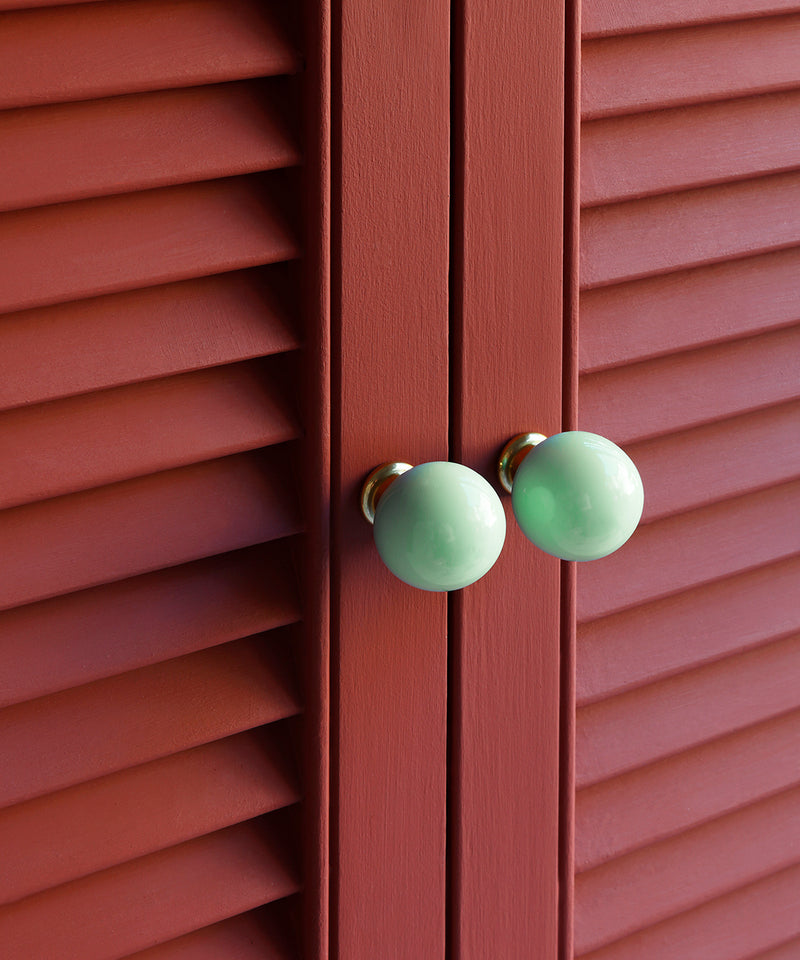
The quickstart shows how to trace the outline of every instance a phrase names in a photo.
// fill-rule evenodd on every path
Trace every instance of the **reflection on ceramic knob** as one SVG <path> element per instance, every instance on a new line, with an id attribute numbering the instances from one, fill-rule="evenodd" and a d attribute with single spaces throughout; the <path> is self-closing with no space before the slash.
<path id="1" fill-rule="evenodd" d="M 619 549 L 632 535 L 642 515 L 644 496 L 642 482 L 636 466 L 623 450 L 606 438 L 586 431 L 569 431 L 544 438 L 540 435 L 520 435 L 511 440 L 501 455 L 499 469 L 502 485 L 511 490 L 513 511 L 520 528 L 531 541 L 542 550 L 561 559 L 584 561 L 599 559 Z"/>
<path id="2" fill-rule="evenodd" d="M 415 467 L 399 463 L 385 464 L 373 471 L 365 482 L 362 492 L 362 508 L 366 517 L 374 521 L 374 540 L 382 560 L 392 573 L 407 584 L 427 591 L 446 591 L 460 589 L 483 577 L 495 563 L 504 544 L 506 525 L 504 510 L 497 494 L 485 479 L 465 466 L 450 462 L 428 462 Z"/>

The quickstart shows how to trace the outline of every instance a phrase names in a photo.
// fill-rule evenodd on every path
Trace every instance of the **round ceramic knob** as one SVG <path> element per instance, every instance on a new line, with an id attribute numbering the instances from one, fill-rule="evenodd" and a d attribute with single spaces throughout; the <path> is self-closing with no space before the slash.
<path id="1" fill-rule="evenodd" d="M 641 478 L 632 460 L 616 445 L 602 436 L 582 431 L 570 431 L 544 438 L 540 435 L 521 435 L 509 442 L 500 460 L 501 482 L 511 491 L 514 514 L 521 529 L 530 540 L 544 551 L 562 559 L 584 561 L 598 559 L 615 551 L 628 540 L 638 525 L 643 509 L 644 496 Z M 516 451 L 508 452 L 516 442 Z"/>
<path id="2" fill-rule="evenodd" d="M 459 589 L 473 583 L 487 573 L 499 556 L 505 539 L 506 524 L 504 510 L 497 494 L 485 479 L 465 466 L 450 462 L 430 462 L 413 467 L 400 463 L 385 464 L 372 472 L 365 483 L 362 493 L 362 508 L 368 519 L 373 519 L 375 544 L 383 561 L 392 573 L 407 584 L 427 591 L 446 591 Z"/>

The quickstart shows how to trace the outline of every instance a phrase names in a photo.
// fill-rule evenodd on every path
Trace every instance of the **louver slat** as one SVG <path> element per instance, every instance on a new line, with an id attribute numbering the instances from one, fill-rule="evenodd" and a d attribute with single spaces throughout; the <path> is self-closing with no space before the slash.
<path id="1" fill-rule="evenodd" d="M 14 472 L 0 479 L 0 508 L 5 508 L 286 441 L 298 437 L 299 427 L 287 409 L 286 390 L 276 372 L 251 362 L 108 390 L 0 414 L 0 460 L 16 464 Z"/>
<path id="2" fill-rule="evenodd" d="M 726 736 L 705 746 L 683 752 L 673 757 L 578 792 L 576 800 L 576 869 L 580 872 L 596 867 L 606 861 L 671 836 L 800 783 L 800 772 L 797 761 L 797 746 L 800 741 L 800 710 L 788 715 Z"/>
<path id="3" fill-rule="evenodd" d="M 0 52 L 0 108 L 98 98 L 141 91 L 191 86 L 292 72 L 299 68 L 299 59 L 273 21 L 269 5 L 252 0 L 108 0 L 104 2 L 9 13 L 4 19 Z M 42 42 L 47 37 L 57 38 L 57 42 Z"/>
<path id="4" fill-rule="evenodd" d="M 581 202 L 586 206 L 610 203 L 792 169 L 800 165 L 800 144 L 796 135 L 800 112 L 800 92 L 793 91 L 714 104 L 708 104 L 589 122 L 583 124 L 581 148 Z M 698 152 L 697 143 L 713 144 L 713 149 Z M 622 154 L 626 157 L 624 166 L 613 162 Z"/>
<path id="5" fill-rule="evenodd" d="M 10 311 L 259 265 L 294 258 L 298 253 L 297 244 L 266 192 L 267 177 L 250 176 L 144 191 L 138 193 L 11 212 L 0 216 L 0 243 L 4 251 L 0 287 L 0 310 Z"/>
<path id="6" fill-rule="evenodd" d="M 8 210 L 286 167 L 298 163 L 299 154 L 276 108 L 270 104 L 272 89 L 264 83 L 243 82 L 17 110 L 0 113 L 0 140 L 3 144 L 3 178 L 0 184 L 0 210 Z"/>
<path id="7" fill-rule="evenodd" d="M 581 923 L 576 925 L 576 949 L 579 954 L 595 949 L 644 927 L 700 905 L 768 875 L 795 865 L 800 857 L 800 835 L 796 829 L 800 791 L 788 791 L 688 832 L 677 838 L 637 852 L 576 877 L 576 898 L 580 903 Z"/>
<path id="8" fill-rule="evenodd" d="M 297 507 L 275 465 L 260 455 L 243 454 L 4 511 L 0 516 L 0 551 L 5 558 L 7 573 L 0 585 L 0 610 L 26 603 L 287 536 L 300 531 Z"/>
<path id="9" fill-rule="evenodd" d="M 207 277 L 5 315 L 0 323 L 0 407 L 7 408 L 254 357 L 286 352 L 299 346 L 299 340 L 276 297 L 269 292 L 270 272 L 257 269 Z"/>
<path id="10" fill-rule="evenodd" d="M 21 702 L 269 630 L 300 621 L 301 608 L 291 574 L 286 542 L 234 552 L 17 608 L 0 613 L 0 707 Z"/>
<path id="11" fill-rule="evenodd" d="M 583 44 L 582 67 L 581 112 L 584 120 L 700 102 L 736 98 L 800 86 L 800 61 L 796 55 L 800 38 L 800 16 L 791 15 L 645 34 L 590 40 Z"/>
<path id="12" fill-rule="evenodd" d="M 299 713 L 300 707 L 280 635 L 269 635 L 243 640 L 51 695 L 45 702 L 34 701 L 5 708 L 0 739 L 4 761 L 4 779 L 0 789 L 0 806 L 6 806 L 165 756 Z"/>
<path id="13" fill-rule="evenodd" d="M 797 707 L 796 678 L 800 663 L 800 637 L 794 636 L 582 708 L 578 725 L 576 777 L 579 788 L 597 783 L 732 732 L 777 716 Z"/>
<path id="14" fill-rule="evenodd" d="M 690 23 L 704 23 L 716 21 L 734 20 L 800 10 L 797 0 L 696 0 L 688 10 L 684 0 L 610 0 L 595 0 L 586 4 L 581 26 L 584 39 L 601 36 L 662 29 Z"/>
<path id="15" fill-rule="evenodd" d="M 4 948 L 14 957 L 80 957 L 84 960 L 107 960 L 138 951 L 298 891 L 296 873 L 283 848 L 287 826 L 273 814 L 261 820 L 235 826 L 50 890 L 0 910 L 0 926 L 4 934 Z"/>
<path id="16" fill-rule="evenodd" d="M 584 373 L 750 335 L 793 324 L 800 319 L 796 293 L 796 280 L 800 267 L 800 247 L 775 253 L 588 291 L 581 295 L 581 323 L 580 368 Z"/>
<path id="17" fill-rule="evenodd" d="M 0 878 L 0 904 L 12 901 L 283 807 L 299 800 L 298 786 L 279 747 L 277 736 L 272 726 L 262 733 L 243 733 L 114 774 L 0 811 L 0 847 L 3 851 L 4 870 Z"/>
<path id="18" fill-rule="evenodd" d="M 744 574 L 690 590 L 654 603 L 645 604 L 620 614 L 582 624 L 578 636 L 581 669 L 577 681 L 577 702 L 584 705 L 653 681 L 800 631 L 800 608 L 795 595 L 800 578 L 800 558 L 793 558 L 784 562 L 766 565 Z"/>

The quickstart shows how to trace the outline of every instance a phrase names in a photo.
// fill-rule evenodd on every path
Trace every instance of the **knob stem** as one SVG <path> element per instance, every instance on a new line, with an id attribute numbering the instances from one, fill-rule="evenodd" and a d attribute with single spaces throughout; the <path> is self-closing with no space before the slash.
<path id="1" fill-rule="evenodd" d="M 521 433 L 511 438 L 502 450 L 498 463 L 498 475 L 501 486 L 508 493 L 512 492 L 514 478 L 519 467 L 533 447 L 545 440 L 546 436 L 540 433 Z"/>
<path id="2" fill-rule="evenodd" d="M 400 476 L 412 468 L 411 464 L 400 462 L 386 462 L 373 469 L 365 480 L 361 492 L 361 507 L 363 515 L 370 523 L 374 524 L 375 514 L 379 500 L 393 482 Z"/>

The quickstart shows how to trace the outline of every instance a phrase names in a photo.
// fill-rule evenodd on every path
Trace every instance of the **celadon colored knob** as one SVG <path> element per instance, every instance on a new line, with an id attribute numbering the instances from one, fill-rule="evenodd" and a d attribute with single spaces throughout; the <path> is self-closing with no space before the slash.
<path id="1" fill-rule="evenodd" d="M 448 591 L 463 588 L 484 576 L 495 563 L 504 544 L 506 525 L 504 510 L 497 494 L 485 479 L 469 468 L 453 462 L 429 462 L 414 467 L 399 463 L 385 464 L 373 471 L 365 482 L 362 492 L 362 508 L 367 519 L 373 519 L 375 544 L 384 563 L 395 576 L 411 586 L 430 591 Z"/>
<path id="2" fill-rule="evenodd" d="M 506 489 L 510 489 L 515 517 L 524 534 L 540 549 L 561 559 L 584 561 L 602 558 L 619 549 L 632 535 L 642 515 L 644 496 L 642 482 L 636 466 L 623 450 L 604 437 L 583 431 L 569 431 L 544 438 L 540 435 L 528 434 L 513 438 L 503 451 L 499 465 L 501 480 Z"/>

